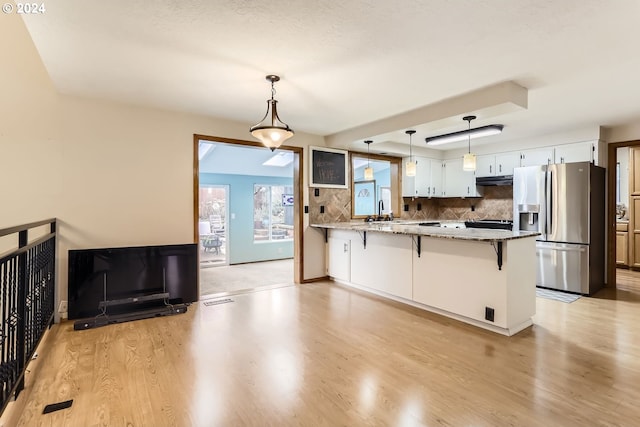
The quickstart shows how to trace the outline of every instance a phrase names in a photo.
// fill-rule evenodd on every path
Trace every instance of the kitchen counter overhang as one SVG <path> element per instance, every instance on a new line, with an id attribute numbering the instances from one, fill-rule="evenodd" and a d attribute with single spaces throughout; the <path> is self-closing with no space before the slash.
<path id="1" fill-rule="evenodd" d="M 498 242 L 516 239 L 526 238 L 540 235 L 540 233 L 529 231 L 485 229 L 481 228 L 455 228 L 432 226 L 421 226 L 417 223 L 398 223 L 382 222 L 364 223 L 342 222 L 332 222 L 334 223 L 315 224 L 311 224 L 311 227 L 328 229 L 335 229 L 350 230 L 362 232 L 375 232 L 399 234 L 440 238 L 481 241 L 490 242 Z"/>

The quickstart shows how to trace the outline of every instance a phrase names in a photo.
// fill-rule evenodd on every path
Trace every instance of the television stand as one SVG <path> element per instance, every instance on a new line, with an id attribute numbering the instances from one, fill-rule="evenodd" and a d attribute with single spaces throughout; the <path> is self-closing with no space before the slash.
<path id="1" fill-rule="evenodd" d="M 74 325 L 74 330 L 82 330 L 95 328 L 112 324 L 156 317 L 160 317 L 186 313 L 188 305 L 186 304 L 174 304 L 156 308 L 144 310 L 138 310 L 114 315 L 102 314 L 91 318 L 75 320 Z"/>

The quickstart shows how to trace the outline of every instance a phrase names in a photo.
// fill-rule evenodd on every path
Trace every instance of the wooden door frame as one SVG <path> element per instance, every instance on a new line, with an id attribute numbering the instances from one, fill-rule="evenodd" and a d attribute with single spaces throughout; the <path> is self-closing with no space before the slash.
<path id="1" fill-rule="evenodd" d="M 293 167 L 293 179 L 294 205 L 296 208 L 294 211 L 294 283 L 299 284 L 303 282 L 303 252 L 304 254 L 303 227 L 303 183 L 303 148 L 293 146 L 283 145 L 279 149 L 293 152 L 294 156 Z M 199 210 L 199 141 L 206 141 L 232 144 L 242 146 L 248 146 L 262 148 L 266 148 L 261 143 L 253 141 L 242 140 L 206 135 L 194 134 L 193 145 L 193 216 L 194 242 L 198 244 L 199 236 L 198 228 Z"/>
<path id="2" fill-rule="evenodd" d="M 607 222 L 607 278 L 606 276 L 607 287 L 617 288 L 616 275 L 616 174 L 617 152 L 617 148 L 640 146 L 640 140 L 627 141 L 612 143 L 608 143 L 607 182 L 607 191 L 606 214 Z"/>

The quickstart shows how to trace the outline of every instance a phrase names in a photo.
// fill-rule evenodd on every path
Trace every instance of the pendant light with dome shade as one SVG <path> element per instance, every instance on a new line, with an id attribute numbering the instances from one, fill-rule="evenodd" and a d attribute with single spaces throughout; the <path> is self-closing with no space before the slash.
<path id="1" fill-rule="evenodd" d="M 476 171 L 476 158 L 475 154 L 472 154 L 470 150 L 471 132 L 470 134 L 471 128 L 471 121 L 477 118 L 475 117 L 477 116 L 472 115 L 463 117 L 463 121 L 464 120 L 468 122 L 468 132 L 469 130 L 468 139 L 468 153 L 464 155 L 463 160 L 463 171 Z"/>
<path id="2" fill-rule="evenodd" d="M 416 130 L 406 130 L 405 133 L 409 135 L 410 143 L 410 153 L 409 160 L 406 164 L 406 176 L 411 177 L 417 176 L 416 175 L 416 162 L 413 158 L 412 153 L 412 135 L 416 133 Z"/>
<path id="3" fill-rule="evenodd" d="M 285 123 L 280 120 L 277 113 L 277 100 L 274 99 L 275 95 L 275 89 L 274 84 L 280 80 L 280 77 L 276 75 L 267 75 L 265 79 L 271 82 L 271 99 L 267 101 L 268 108 L 264 118 L 257 124 L 251 127 L 250 131 L 253 136 L 273 151 L 281 145 L 286 140 L 294 135 L 294 131 Z"/>
<path id="4" fill-rule="evenodd" d="M 373 180 L 374 178 L 374 171 L 370 164 L 369 153 L 370 155 L 369 148 L 370 144 L 374 141 L 371 140 L 365 140 L 364 143 L 367 144 L 367 166 L 364 171 L 364 179 L 367 180 Z"/>

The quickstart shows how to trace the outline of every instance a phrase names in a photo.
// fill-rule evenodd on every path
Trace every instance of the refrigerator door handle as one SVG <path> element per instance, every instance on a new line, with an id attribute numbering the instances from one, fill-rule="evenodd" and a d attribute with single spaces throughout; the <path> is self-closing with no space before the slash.
<path id="1" fill-rule="evenodd" d="M 540 249 L 553 249 L 554 251 L 561 252 L 584 252 L 586 251 L 586 247 L 582 246 L 576 247 L 556 247 L 540 246 Z"/>
<path id="2" fill-rule="evenodd" d="M 553 176 L 551 171 L 547 171 L 545 174 L 545 205 L 546 209 L 545 216 L 545 222 L 544 226 L 545 230 L 545 236 L 549 235 L 552 231 L 552 215 L 553 209 L 552 202 L 553 204 L 552 189 L 552 182 Z"/>

